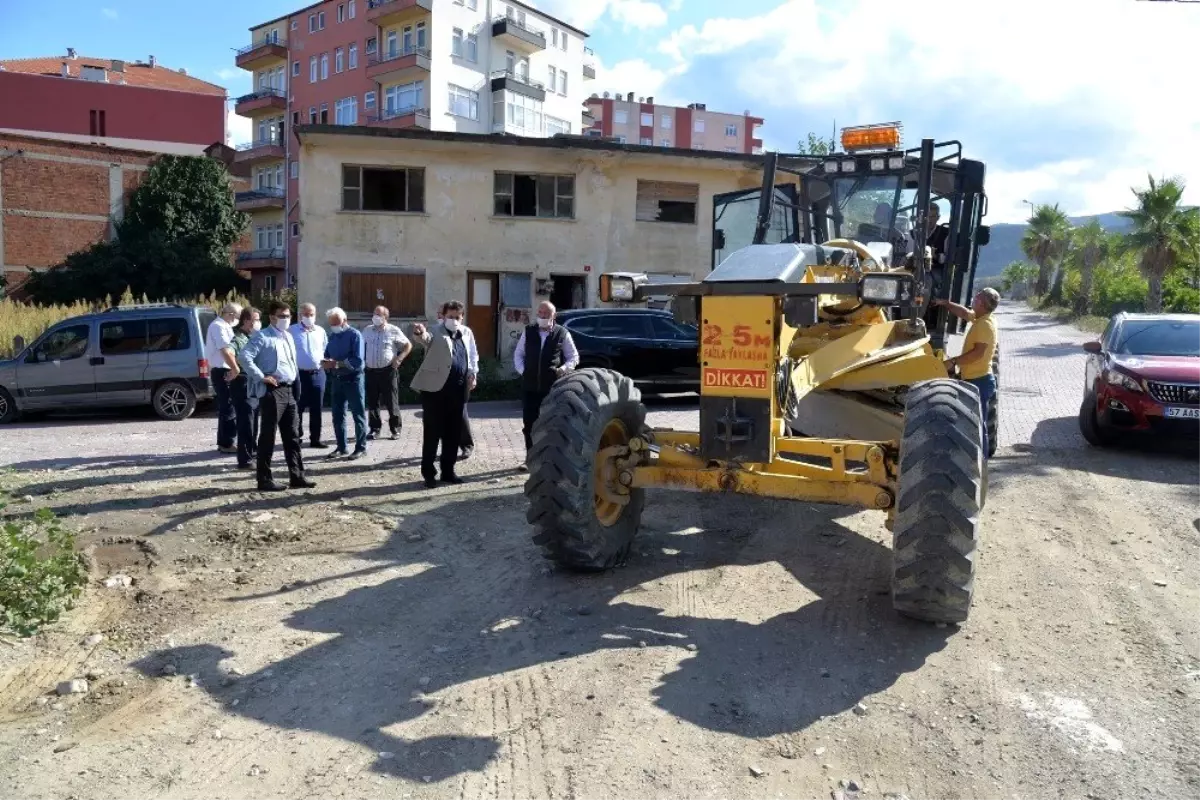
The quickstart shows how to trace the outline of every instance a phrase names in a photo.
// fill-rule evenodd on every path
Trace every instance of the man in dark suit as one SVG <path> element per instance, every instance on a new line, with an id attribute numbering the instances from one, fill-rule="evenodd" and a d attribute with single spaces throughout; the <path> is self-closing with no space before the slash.
<path id="1" fill-rule="evenodd" d="M 523 431 L 527 457 L 532 445 L 532 428 L 539 416 L 541 404 L 557 379 L 578 365 L 579 357 L 577 349 L 569 331 L 555 322 L 556 308 L 550 301 L 544 301 L 538 307 L 536 323 L 525 327 L 516 345 L 513 362 L 515 371 L 522 376 L 523 396 Z M 521 471 L 527 471 L 526 465 L 520 466 Z"/>
<path id="2" fill-rule="evenodd" d="M 421 471 L 428 489 L 435 487 L 437 475 L 434 466 L 440 444 L 440 480 L 454 485 L 463 481 L 455 472 L 460 447 L 464 417 L 464 409 L 469 393 L 475 388 L 479 366 L 478 350 L 473 333 L 463 322 L 464 304 L 454 299 L 442 305 L 442 320 L 428 329 L 421 323 L 413 324 L 414 337 L 426 350 L 426 355 L 409 386 L 421 394 L 423 434 Z"/>

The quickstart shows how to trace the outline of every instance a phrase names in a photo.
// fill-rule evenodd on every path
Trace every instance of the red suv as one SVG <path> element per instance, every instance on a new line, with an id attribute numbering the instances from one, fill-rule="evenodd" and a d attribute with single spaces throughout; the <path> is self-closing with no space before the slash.
<path id="1" fill-rule="evenodd" d="M 1112 318 L 1098 341 L 1085 343 L 1083 347 L 1088 354 L 1085 372 L 1085 392 L 1079 415 L 1080 431 L 1090 444 L 1100 446 L 1108 445 L 1120 432 L 1152 433 L 1176 437 L 1200 437 L 1200 314 L 1130 314 L 1122 312 Z"/>

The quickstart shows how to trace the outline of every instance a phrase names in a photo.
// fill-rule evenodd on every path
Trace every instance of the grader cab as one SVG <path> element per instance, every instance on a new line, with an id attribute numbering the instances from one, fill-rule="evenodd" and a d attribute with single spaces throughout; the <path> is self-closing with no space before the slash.
<path id="1" fill-rule="evenodd" d="M 639 390 L 630 379 L 608 369 L 582 369 L 557 380 L 533 429 L 526 494 L 534 539 L 556 563 L 579 570 L 605 570 L 626 560 L 639 525 L 647 488 L 668 488 L 838 504 L 882 511 L 893 534 L 893 605 L 904 615 L 935 622 L 963 622 L 971 605 L 980 512 L 987 488 L 981 433 L 985 415 L 975 387 L 949 377 L 943 364 L 944 340 L 957 330 L 934 297 L 969 301 L 978 246 L 985 245 L 983 163 L 961 159 L 961 145 L 925 139 L 917 150 L 900 151 L 898 126 L 871 126 L 843 132 L 843 152 L 821 157 L 766 155 L 761 189 L 715 198 L 713 270 L 700 282 L 650 286 L 643 274 L 611 273 L 600 276 L 601 300 L 637 302 L 650 294 L 669 295 L 676 320 L 698 325 L 701 377 L 699 432 L 649 428 Z M 931 199 L 949 207 L 947 226 L 939 231 L 926 222 Z"/>

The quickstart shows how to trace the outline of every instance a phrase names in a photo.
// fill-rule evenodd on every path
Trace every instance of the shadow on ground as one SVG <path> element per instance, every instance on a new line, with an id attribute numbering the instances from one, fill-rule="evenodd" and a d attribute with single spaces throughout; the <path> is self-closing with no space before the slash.
<path id="1" fill-rule="evenodd" d="M 493 735 L 444 735 L 407 739 L 385 729 L 425 717 L 438 701 L 429 696 L 479 680 L 603 651 L 661 646 L 678 648 L 682 661 L 662 676 L 648 699 L 678 718 L 711 730 L 755 738 L 800 731 L 822 717 L 841 713 L 919 667 L 954 632 L 901 618 L 889 606 L 890 549 L 843 527 L 837 520 L 840 509 L 723 497 L 659 495 L 644 521 L 638 552 L 626 568 L 588 577 L 549 569 L 532 546 L 514 546 L 512 536 L 528 542 L 523 503 L 514 496 L 493 493 L 408 517 L 385 545 L 367 556 L 380 564 L 365 571 L 417 573 L 358 588 L 295 611 L 284 623 L 297 630 L 336 635 L 223 689 L 219 661 L 238 655 L 212 642 L 160 651 L 134 664 L 147 675 L 157 675 L 168 661 L 185 673 L 195 673 L 225 711 L 281 728 L 319 732 L 398 757 L 376 760 L 372 769 L 416 780 L 440 780 L 483 768 L 499 755 L 502 730 Z M 755 624 L 734 620 L 671 615 L 635 601 L 647 583 L 665 578 L 686 586 L 693 570 L 778 562 L 818 599 Z M 559 709 L 607 709 L 619 699 L 601 695 L 554 698 Z M 427 537 L 416 553 L 408 538 L 414 530 Z M 705 530 L 681 529 L 678 520 L 689 517 Z M 620 685 L 621 699 L 637 700 Z"/>

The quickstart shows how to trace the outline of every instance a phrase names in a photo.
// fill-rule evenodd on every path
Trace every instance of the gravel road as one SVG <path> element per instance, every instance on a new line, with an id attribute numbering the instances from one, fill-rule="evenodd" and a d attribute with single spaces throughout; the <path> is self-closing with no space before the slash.
<path id="1" fill-rule="evenodd" d="M 473 411 L 479 448 L 462 470 L 468 484 L 425 491 L 416 466 L 418 421 L 407 411 L 402 441 L 372 443 L 370 459 L 342 466 L 313 463 L 314 491 L 265 497 L 214 448 L 212 418 L 169 424 L 132 414 L 5 427 L 5 485 L 22 498 L 7 515 L 49 506 L 80 528 L 97 576 L 77 611 L 33 641 L 0 645 L 0 796 L 17 798 L 440 797 L 588 798 L 592 797 L 1077 798 L 1179 797 L 1200 795 L 1200 566 L 1196 454 L 1128 448 L 1099 452 L 1084 445 L 1076 429 L 1085 335 L 1024 310 L 1001 314 L 1003 396 L 1000 451 L 993 461 L 974 611 L 962 628 L 928 626 L 895 616 L 889 601 L 890 541 L 879 514 L 812 505 L 672 493 L 652 494 L 634 557 L 620 570 L 586 578 L 552 571 L 529 541 L 521 492 L 519 414 L 502 404 Z M 695 405 L 655 404 L 655 424 L 695 426 Z M 87 693 L 56 696 L 59 681 L 87 678 Z M 106 587 L 103 579 L 120 574 L 133 585 Z"/>

